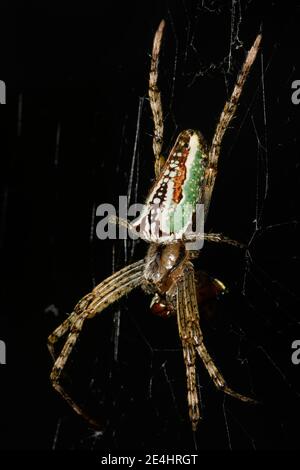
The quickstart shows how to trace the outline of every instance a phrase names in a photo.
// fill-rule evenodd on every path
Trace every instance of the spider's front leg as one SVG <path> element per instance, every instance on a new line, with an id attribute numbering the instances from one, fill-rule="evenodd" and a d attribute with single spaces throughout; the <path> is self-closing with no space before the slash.
<path id="1" fill-rule="evenodd" d="M 61 384 L 61 378 L 64 368 L 69 357 L 78 338 L 84 322 L 88 317 L 90 313 L 88 306 L 95 297 L 91 293 L 84 297 L 76 306 L 73 313 L 48 337 L 48 348 L 55 362 L 51 372 L 50 379 L 55 390 L 61 395 L 77 414 L 81 415 L 92 427 L 99 428 L 98 423 L 91 418 L 73 399 Z M 69 331 L 68 337 L 61 352 L 55 361 L 55 344 Z"/>
<path id="2" fill-rule="evenodd" d="M 182 267 L 182 273 L 177 282 L 177 317 L 179 332 L 183 348 L 184 359 L 186 367 L 188 394 L 189 414 L 193 429 L 195 432 L 200 417 L 198 393 L 197 389 L 195 367 L 195 351 L 197 351 L 216 387 L 225 393 L 245 402 L 254 403 L 258 403 L 254 400 L 236 392 L 229 387 L 221 373 L 215 365 L 213 360 L 209 354 L 204 343 L 203 336 L 200 325 L 200 321 L 198 308 L 193 266 L 190 262 L 186 262 Z"/>
<path id="3" fill-rule="evenodd" d="M 75 308 L 73 312 L 67 317 L 65 321 L 56 328 L 48 337 L 48 349 L 51 355 L 54 362 L 56 361 L 55 347 L 59 340 L 65 336 L 69 332 L 73 325 L 76 318 L 84 311 L 88 304 L 91 297 L 93 298 L 91 293 L 82 298 L 78 303 Z"/>
<path id="4" fill-rule="evenodd" d="M 48 341 L 49 350 L 55 362 L 50 377 L 53 386 L 58 393 L 64 398 L 77 414 L 81 416 L 94 427 L 100 427 L 72 398 L 64 388 L 61 383 L 61 377 L 65 366 L 76 343 L 84 324 L 85 320 L 92 318 L 101 312 L 110 305 L 140 285 L 143 277 L 144 265 L 144 259 L 128 266 L 114 274 L 96 286 L 92 292 L 81 299 L 76 306 L 73 313 L 49 336 Z M 58 341 L 68 333 L 68 337 L 59 355 L 55 361 L 55 346 Z"/>
<path id="5" fill-rule="evenodd" d="M 186 282 L 189 272 L 193 269 L 192 264 L 189 262 L 182 266 L 182 273 L 177 282 L 176 308 L 177 314 L 177 322 L 179 331 L 179 335 L 181 340 L 186 371 L 189 414 L 193 431 L 196 431 L 199 420 L 201 416 L 199 408 L 199 398 L 196 380 L 196 368 L 195 364 L 196 358 L 196 354 L 194 344 L 194 338 L 198 333 L 199 317 L 198 308 L 195 310 L 190 307 Z"/>

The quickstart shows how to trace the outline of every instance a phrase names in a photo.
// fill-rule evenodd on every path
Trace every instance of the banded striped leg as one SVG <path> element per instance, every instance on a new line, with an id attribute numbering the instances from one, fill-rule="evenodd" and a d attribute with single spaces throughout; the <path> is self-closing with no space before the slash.
<path id="1" fill-rule="evenodd" d="M 230 245 L 241 249 L 246 248 L 246 247 L 247 246 L 242 243 L 235 240 L 229 238 L 220 233 L 207 233 L 199 234 L 192 232 L 188 232 L 184 234 L 184 241 L 187 242 L 194 242 L 198 240 L 202 240 L 215 243 L 221 243 Z"/>
<path id="2" fill-rule="evenodd" d="M 197 425 L 200 418 L 199 401 L 196 379 L 196 369 L 195 365 L 196 357 L 196 352 L 194 344 L 194 338 L 199 336 L 199 316 L 198 309 L 193 309 L 189 296 L 190 292 L 189 280 L 192 275 L 193 279 L 193 265 L 189 262 L 184 266 L 184 271 L 177 283 L 177 322 L 183 350 L 184 360 L 186 368 L 187 386 L 189 414 L 192 425 L 193 431 L 196 431 Z M 195 285 L 191 294 L 195 294 Z"/>
<path id="3" fill-rule="evenodd" d="M 164 159 L 161 154 L 163 142 L 163 133 L 164 129 L 161 96 L 157 83 L 158 79 L 158 72 L 159 58 L 165 22 L 163 19 L 159 25 L 154 38 L 151 60 L 151 65 L 149 81 L 149 98 L 154 124 L 153 149 L 155 160 L 155 176 L 158 177 L 164 164 Z"/>
<path id="4" fill-rule="evenodd" d="M 181 278 L 179 279 L 177 287 L 177 319 L 186 368 L 188 396 L 189 414 L 193 429 L 195 432 L 200 417 L 198 391 L 197 390 L 195 364 L 195 355 L 197 351 L 216 387 L 225 393 L 245 402 L 256 403 L 256 401 L 238 393 L 229 388 L 223 376 L 215 365 L 206 348 L 203 339 L 203 335 L 200 326 L 200 321 L 196 293 L 193 267 L 191 263 L 187 263 Z"/>
<path id="5" fill-rule="evenodd" d="M 92 292 L 81 299 L 68 319 L 63 322 L 48 338 L 48 344 L 49 350 L 53 358 L 55 357 L 55 343 L 68 333 L 68 336 L 64 345 L 54 364 L 50 377 L 54 388 L 60 393 L 77 414 L 81 415 L 84 418 L 93 426 L 98 426 L 96 422 L 89 417 L 80 406 L 75 403 L 71 396 L 64 389 L 60 382 L 61 376 L 64 368 L 82 329 L 85 320 L 92 318 L 101 312 L 111 304 L 115 302 L 141 284 L 145 261 L 141 260 L 119 271 L 111 276 L 94 288 Z"/>
<path id="6" fill-rule="evenodd" d="M 48 349 L 51 355 L 54 362 L 56 361 L 55 348 L 56 343 L 68 333 L 75 320 L 85 308 L 80 308 L 80 303 L 81 305 L 85 301 L 87 296 L 85 296 L 76 306 L 73 312 L 67 317 L 65 321 L 54 330 L 48 337 Z"/>
<path id="7" fill-rule="evenodd" d="M 258 34 L 251 48 L 248 53 L 238 77 L 234 88 L 230 98 L 226 103 L 220 116 L 215 132 L 209 152 L 209 158 L 207 167 L 205 172 L 204 183 L 204 197 L 203 201 L 205 206 L 205 215 L 207 216 L 208 211 L 217 173 L 217 168 L 221 145 L 225 133 L 228 128 L 231 121 L 236 113 L 238 102 L 249 73 L 257 55 L 262 36 Z"/>

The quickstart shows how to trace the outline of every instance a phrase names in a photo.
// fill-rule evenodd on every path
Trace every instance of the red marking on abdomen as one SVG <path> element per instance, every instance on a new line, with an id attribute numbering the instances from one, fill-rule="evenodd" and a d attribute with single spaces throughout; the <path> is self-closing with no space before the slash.
<path id="1" fill-rule="evenodd" d="M 189 153 L 189 149 L 188 149 L 184 151 L 182 156 L 179 161 L 178 168 L 178 172 L 176 176 L 174 178 L 174 186 L 172 199 L 173 201 L 174 202 L 178 204 L 182 198 L 182 193 L 183 185 L 186 179 L 186 166 L 185 164 Z"/>

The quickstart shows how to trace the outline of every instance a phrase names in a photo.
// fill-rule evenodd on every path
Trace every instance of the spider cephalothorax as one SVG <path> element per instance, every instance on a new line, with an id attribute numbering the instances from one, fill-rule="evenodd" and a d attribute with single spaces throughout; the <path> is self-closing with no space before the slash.
<path id="1" fill-rule="evenodd" d="M 78 414 L 86 418 L 91 424 L 96 425 L 75 402 L 61 385 L 62 372 L 82 329 L 85 320 L 90 319 L 139 286 L 147 293 L 152 295 L 152 312 L 166 317 L 176 313 L 178 328 L 186 370 L 189 414 L 194 432 L 200 418 L 199 397 L 196 379 L 196 356 L 200 357 L 216 387 L 225 393 L 246 402 L 255 401 L 232 390 L 228 385 L 212 359 L 205 346 L 201 329 L 199 311 L 203 312 L 210 301 L 225 290 L 225 286 L 219 281 L 202 272 L 195 274 L 192 261 L 199 252 L 187 250 L 186 240 L 206 240 L 229 243 L 236 246 L 240 244 L 221 235 L 212 233 L 206 234 L 189 232 L 198 201 L 204 205 L 204 214 L 207 215 L 217 172 L 217 165 L 223 137 L 235 113 L 242 90 L 258 51 L 261 38 L 259 33 L 248 53 L 230 98 L 226 103 L 219 119 L 211 144 L 207 145 L 198 131 L 188 130 L 181 132 L 166 162 L 162 157 L 163 127 L 163 118 L 160 93 L 157 84 L 159 55 L 165 23 L 162 20 L 155 34 L 152 53 L 149 87 L 149 95 L 154 124 L 153 148 L 155 159 L 155 170 L 156 180 L 146 201 L 145 207 L 139 218 L 130 224 L 150 246 L 146 258 L 129 265 L 102 281 L 93 291 L 78 302 L 70 316 L 49 336 L 49 349 L 55 362 L 51 374 L 51 379 L 54 387 L 66 400 Z M 67 339 L 59 355 L 55 354 L 55 346 L 58 340 L 67 335 Z"/>
<path id="2" fill-rule="evenodd" d="M 145 292 L 150 294 L 154 294 L 151 304 L 151 309 L 154 314 L 165 317 L 169 316 L 176 311 L 176 283 L 178 278 L 181 274 L 181 270 L 188 257 L 188 253 L 183 242 L 178 242 L 167 245 L 152 243 L 149 248 L 145 260 L 144 276 L 142 287 Z"/>
<path id="3" fill-rule="evenodd" d="M 176 314 L 176 293 L 172 295 L 174 289 L 174 285 L 182 274 L 181 269 L 184 265 L 184 263 L 178 263 L 170 275 L 168 281 L 163 287 L 155 285 L 149 285 L 148 283 L 144 282 L 143 288 L 146 293 L 155 293 L 150 304 L 150 310 L 152 314 L 165 318 L 169 318 Z M 210 276 L 204 271 L 199 270 L 195 272 L 195 282 L 198 308 L 203 314 L 207 318 L 211 317 L 214 313 L 216 300 L 226 292 L 226 286 L 219 280 Z M 190 256 L 190 252 L 188 252 L 188 256 Z M 156 278 L 155 273 L 154 276 Z"/>

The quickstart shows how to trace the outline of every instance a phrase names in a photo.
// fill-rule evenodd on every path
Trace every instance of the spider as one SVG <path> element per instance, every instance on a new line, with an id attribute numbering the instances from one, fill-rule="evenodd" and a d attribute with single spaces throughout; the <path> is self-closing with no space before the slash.
<path id="1" fill-rule="evenodd" d="M 82 416 L 93 426 L 98 426 L 71 397 L 61 384 L 62 373 L 83 327 L 84 322 L 91 319 L 140 285 L 144 292 L 153 296 L 151 307 L 152 312 L 165 317 L 176 314 L 186 371 L 188 408 L 192 429 L 196 431 L 200 416 L 199 398 L 196 379 L 196 359 L 198 354 L 216 387 L 226 394 L 248 403 L 257 403 L 253 399 L 236 392 L 229 387 L 206 348 L 201 330 L 199 313 L 209 296 L 215 296 L 223 291 L 225 287 L 221 282 L 202 273 L 196 279 L 192 260 L 200 253 L 186 249 L 186 241 L 203 238 L 215 242 L 228 243 L 237 246 L 241 244 L 219 234 L 196 234 L 191 235 L 183 233 L 186 226 L 176 227 L 171 221 L 170 214 L 174 214 L 179 207 L 188 208 L 189 220 L 194 216 L 197 202 L 204 204 L 204 217 L 207 215 L 217 173 L 217 165 L 223 137 L 236 111 L 239 99 L 260 45 L 261 34 L 258 34 L 246 57 L 230 98 L 226 103 L 220 116 L 211 144 L 207 144 L 199 131 L 185 130 L 180 133 L 166 161 L 162 158 L 163 132 L 163 117 L 161 95 L 157 84 L 159 57 L 165 23 L 163 19 L 154 35 L 149 83 L 149 98 L 154 123 L 153 146 L 156 179 L 146 201 L 145 209 L 135 224 L 135 228 L 140 228 L 141 236 L 150 244 L 145 258 L 121 269 L 103 281 L 79 301 L 70 315 L 48 338 L 48 348 L 55 362 L 50 376 L 53 386 L 77 413 Z M 162 236 L 162 231 L 153 230 L 156 221 L 155 212 L 150 209 L 153 204 L 160 209 L 163 223 L 168 226 L 169 236 Z M 58 357 L 55 353 L 56 344 L 63 337 L 67 338 Z"/>

